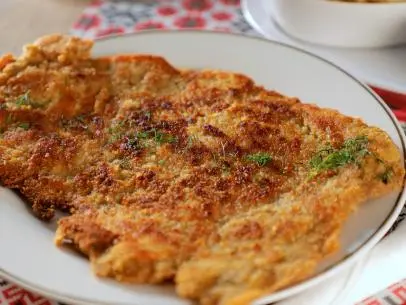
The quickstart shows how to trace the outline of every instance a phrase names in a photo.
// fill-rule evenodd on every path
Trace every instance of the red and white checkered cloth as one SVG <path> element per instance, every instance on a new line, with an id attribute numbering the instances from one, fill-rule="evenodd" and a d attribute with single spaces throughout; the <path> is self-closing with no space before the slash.
<path id="1" fill-rule="evenodd" d="M 96 38 L 113 34 L 120 34 L 131 33 L 147 29 L 174 29 L 189 28 L 210 30 L 242 33 L 248 35 L 261 36 L 250 27 L 241 14 L 239 0 L 158 0 L 128 1 L 112 0 L 108 1 L 96 0 L 87 7 L 71 29 L 71 34 L 86 38 Z M 64 305 L 64 304 L 49 300 L 27 291 L 15 285 L 0 279 L 0 305 Z M 406 304 L 406 279 L 357 304 L 358 305 L 401 305 Z M 402 124 L 406 133 L 406 94 L 393 92 L 380 88 L 373 88 L 377 94 L 381 96 L 393 110 L 395 114 Z M 396 229 L 396 225 L 406 217 L 406 208 L 402 213 L 392 230 Z"/>

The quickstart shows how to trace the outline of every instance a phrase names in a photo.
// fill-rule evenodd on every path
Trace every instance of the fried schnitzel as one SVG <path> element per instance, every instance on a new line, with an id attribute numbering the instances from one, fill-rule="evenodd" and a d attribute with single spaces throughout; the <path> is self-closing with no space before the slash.
<path id="1" fill-rule="evenodd" d="M 318 262 L 339 248 L 338 238 L 344 222 L 356 207 L 367 200 L 400 189 L 403 183 L 404 169 L 398 149 L 384 131 L 329 109 L 322 109 L 255 85 L 252 80 L 242 75 L 219 71 L 177 70 L 160 57 L 144 55 L 124 55 L 102 58 L 91 58 L 91 42 L 68 36 L 53 35 L 42 38 L 26 48 L 19 58 L 7 55 L 0 58 L 0 178 L 3 185 L 20 191 L 32 205 L 33 212 L 42 220 L 50 220 L 58 208 L 71 214 L 59 221 L 55 240 L 57 245 L 73 247 L 89 257 L 94 272 L 99 276 L 134 283 L 158 283 L 174 281 L 179 295 L 206 305 L 227 305 L 246 304 L 260 296 L 293 284 L 312 275 Z"/>

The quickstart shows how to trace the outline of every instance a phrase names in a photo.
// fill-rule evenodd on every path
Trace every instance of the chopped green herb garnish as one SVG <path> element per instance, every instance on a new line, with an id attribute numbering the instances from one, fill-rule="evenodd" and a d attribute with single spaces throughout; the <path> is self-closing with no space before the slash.
<path id="1" fill-rule="evenodd" d="M 26 93 L 18 97 L 16 101 L 15 102 L 16 105 L 19 106 L 29 105 L 31 104 L 30 93 L 28 90 Z"/>
<path id="2" fill-rule="evenodd" d="M 178 139 L 177 138 L 177 137 L 172 135 L 168 135 L 166 140 L 167 142 L 168 143 L 172 143 L 170 144 L 175 143 L 176 143 Z"/>
<path id="3" fill-rule="evenodd" d="M 268 164 L 272 159 L 272 158 L 268 153 L 264 152 L 257 152 L 259 153 L 251 154 L 246 156 L 246 160 L 256 163 L 259 166 L 264 166 Z"/>
<path id="4" fill-rule="evenodd" d="M 149 146 L 148 142 L 145 140 L 148 140 L 149 136 L 150 135 L 146 132 L 137 132 L 134 137 L 135 140 L 137 144 L 138 148 L 147 147 Z"/>
<path id="5" fill-rule="evenodd" d="M 133 145 L 137 144 L 138 147 L 145 147 L 149 146 L 147 140 L 152 140 L 158 144 L 170 143 L 174 143 L 178 141 L 177 137 L 170 134 L 164 133 L 157 129 L 153 128 L 153 129 L 145 131 L 139 131 L 134 134 L 127 144 Z M 116 124 L 108 129 L 108 131 L 111 135 L 109 141 L 111 143 L 121 139 L 128 134 L 124 128 L 125 122 L 121 122 Z"/>
<path id="6" fill-rule="evenodd" d="M 160 165 L 164 165 L 166 161 L 162 159 L 163 160 L 159 160 L 158 163 Z"/>
<path id="7" fill-rule="evenodd" d="M 109 140 L 109 143 L 112 143 L 120 139 L 121 137 L 121 135 L 119 134 L 112 134 Z"/>
<path id="8" fill-rule="evenodd" d="M 153 132 L 153 137 L 154 141 L 160 144 L 164 142 L 164 134 L 161 132 L 155 129 L 151 130 L 152 134 Z"/>
<path id="9" fill-rule="evenodd" d="M 147 132 L 137 132 L 135 136 L 136 138 L 141 139 L 147 139 L 149 136 Z"/>
<path id="10" fill-rule="evenodd" d="M 377 178 L 381 180 L 384 184 L 387 184 L 389 182 L 393 175 L 393 171 L 392 167 L 388 166 L 381 158 L 374 153 L 371 154 L 375 157 L 375 158 L 377 162 L 381 163 L 385 167 L 385 171 L 377 176 Z"/>
<path id="11" fill-rule="evenodd" d="M 343 145 L 345 149 L 352 153 L 358 154 L 358 156 L 362 157 L 368 154 L 369 154 L 369 152 L 367 148 L 368 144 L 368 138 L 365 136 L 359 136 L 354 138 L 346 140 Z"/>
<path id="12" fill-rule="evenodd" d="M 111 135 L 109 141 L 111 143 L 115 142 L 115 141 L 119 140 L 123 137 L 124 133 L 122 129 L 125 123 L 122 121 L 121 121 L 108 129 L 108 131 Z"/>
<path id="13" fill-rule="evenodd" d="M 335 149 L 331 147 L 327 147 L 319 151 L 309 162 L 311 169 L 310 173 L 311 177 L 315 176 L 324 171 L 329 170 L 335 170 L 345 165 L 350 164 L 359 164 L 361 159 L 369 153 L 367 148 L 368 142 L 368 138 L 364 136 L 357 136 L 359 137 L 352 138 L 345 141 L 343 145 L 340 149 Z"/>
<path id="14" fill-rule="evenodd" d="M 153 139 L 156 143 L 160 144 L 169 143 L 173 143 L 177 142 L 177 137 L 169 134 L 164 133 L 156 129 L 153 129 L 149 132 L 153 135 Z"/>
<path id="15" fill-rule="evenodd" d="M 23 106 L 30 106 L 33 108 L 42 108 L 45 106 L 33 101 L 30 95 L 30 93 L 28 90 L 26 93 L 18 97 L 15 102 L 15 105 L 20 107 Z"/>
<path id="16" fill-rule="evenodd" d="M 384 172 L 377 177 L 385 184 L 387 184 L 391 178 L 393 174 L 393 170 L 390 168 L 386 168 Z"/>
<path id="17" fill-rule="evenodd" d="M 26 122 L 22 122 L 24 123 L 21 123 L 17 126 L 20 128 L 25 129 L 23 130 L 28 130 L 30 128 L 30 124 Z"/>

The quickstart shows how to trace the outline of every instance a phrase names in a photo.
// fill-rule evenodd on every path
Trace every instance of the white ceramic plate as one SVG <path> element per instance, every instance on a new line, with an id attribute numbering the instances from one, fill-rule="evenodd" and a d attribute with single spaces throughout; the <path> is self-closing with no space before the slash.
<path id="1" fill-rule="evenodd" d="M 290 35 L 304 41 L 327 46 L 338 47 L 361 48 L 375 48 L 395 46 L 399 45 L 406 44 L 405 20 L 406 16 L 406 2 L 388 3 L 357 3 L 338 1 L 316 0 L 274 0 L 272 1 L 265 1 L 268 5 L 273 17 L 282 28 Z"/>
<path id="2" fill-rule="evenodd" d="M 305 52 L 282 44 L 256 38 L 249 38 L 237 35 L 204 32 L 184 31 L 180 32 L 150 32 L 101 40 L 95 44 L 94 56 L 127 53 L 150 53 L 164 56 L 176 67 L 213 68 L 239 72 L 250 76 L 258 83 L 286 94 L 300 97 L 303 101 L 314 102 L 323 107 L 335 108 L 345 114 L 362 117 L 367 123 L 378 126 L 387 131 L 404 154 L 405 150 L 405 143 L 401 129 L 388 107 L 361 83 L 341 69 L 318 57 Z M 48 225 L 34 218 L 24 203 L 12 191 L 0 189 L 0 275 L 25 287 L 52 298 L 75 304 L 156 305 L 180 305 L 189 303 L 176 297 L 171 287 L 124 285 L 110 281 L 97 279 L 92 275 L 87 260 L 72 253 L 58 249 L 53 244 L 54 224 Z M 404 191 L 402 194 L 395 193 L 380 199 L 366 203 L 348 220 L 342 235 L 342 250 L 319 266 L 319 273 L 308 280 L 273 294 L 261 301 L 275 301 L 291 296 L 323 281 L 345 268 L 349 267 L 364 253 L 380 240 L 396 218 L 405 199 Z"/>
<path id="3" fill-rule="evenodd" d="M 311 44 L 291 37 L 284 32 L 274 21 L 271 16 L 276 12 L 271 12 L 271 5 L 272 0 L 241 0 L 241 5 L 243 13 L 248 23 L 258 32 L 266 38 L 278 41 L 292 45 L 314 53 L 327 59 L 344 68 L 356 76 L 369 84 L 377 86 L 402 93 L 406 93 L 406 45 L 395 47 L 368 49 L 339 48 L 327 47 Z M 317 1 L 325 1 L 323 0 L 314 0 Z"/>

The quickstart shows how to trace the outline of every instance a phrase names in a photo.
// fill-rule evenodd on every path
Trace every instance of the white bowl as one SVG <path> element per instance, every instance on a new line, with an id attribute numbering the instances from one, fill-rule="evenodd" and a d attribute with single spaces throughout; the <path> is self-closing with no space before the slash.
<path id="1" fill-rule="evenodd" d="M 406 43 L 406 2 L 402 3 L 360 3 L 340 2 L 324 0 L 268 0 L 270 12 L 274 18 L 286 33 L 294 37 L 308 42 L 325 45 L 340 47 L 380 47 L 397 45 Z"/>

